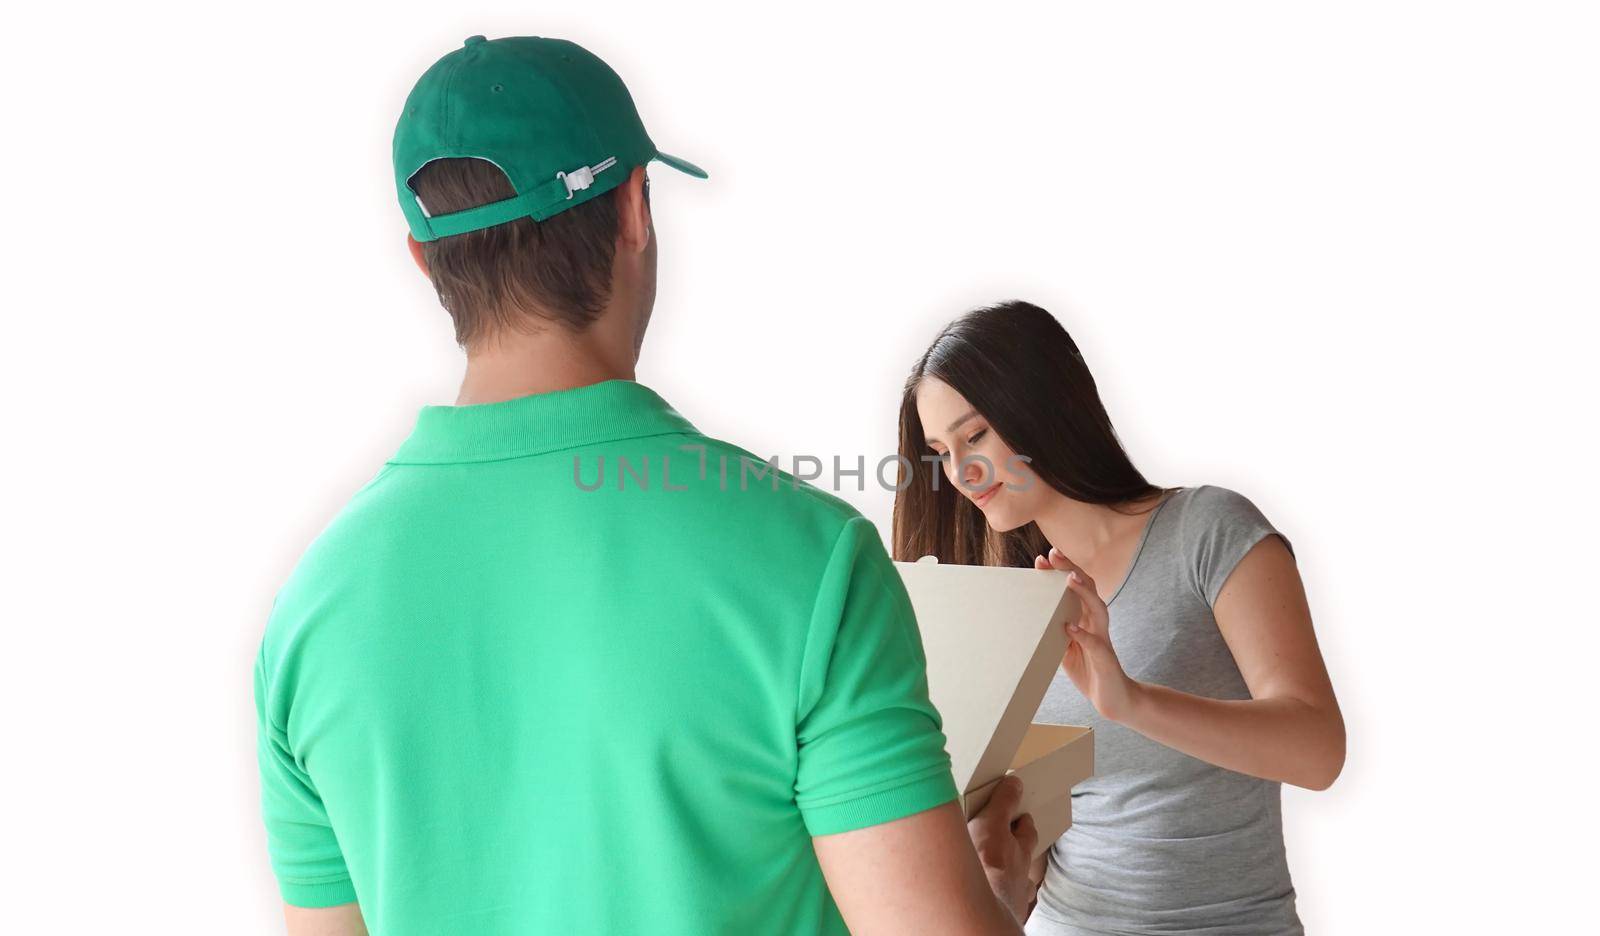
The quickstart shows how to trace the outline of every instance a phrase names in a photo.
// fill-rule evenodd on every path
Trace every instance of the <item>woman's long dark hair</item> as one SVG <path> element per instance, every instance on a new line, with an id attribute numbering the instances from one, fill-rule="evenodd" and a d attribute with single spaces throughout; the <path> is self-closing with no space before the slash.
<path id="1" fill-rule="evenodd" d="M 944 328 L 913 367 L 905 386 L 900 415 L 899 447 L 903 468 L 911 466 L 910 483 L 902 476 L 893 511 L 893 558 L 908 562 L 929 554 L 946 563 L 1032 567 L 1034 558 L 1050 546 L 1035 522 L 1002 534 L 990 530 L 981 511 L 947 482 L 934 487 L 933 473 L 943 468 L 923 457 L 930 455 L 916 406 L 916 391 L 924 377 L 936 377 L 960 393 L 1018 455 L 1028 456 L 1030 469 L 1050 487 L 1073 500 L 1116 507 L 1167 491 L 1148 482 L 1130 460 L 1117 437 L 1080 351 L 1060 323 L 1048 311 L 1024 301 L 1010 301 L 973 310 Z"/>

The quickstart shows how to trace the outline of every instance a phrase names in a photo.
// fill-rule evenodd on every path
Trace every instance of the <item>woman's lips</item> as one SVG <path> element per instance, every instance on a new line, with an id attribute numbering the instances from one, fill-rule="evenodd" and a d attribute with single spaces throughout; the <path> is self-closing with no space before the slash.
<path id="1" fill-rule="evenodd" d="M 972 500 L 975 505 L 981 507 L 985 505 L 999 490 L 1002 484 L 998 482 L 986 489 L 973 495 Z"/>

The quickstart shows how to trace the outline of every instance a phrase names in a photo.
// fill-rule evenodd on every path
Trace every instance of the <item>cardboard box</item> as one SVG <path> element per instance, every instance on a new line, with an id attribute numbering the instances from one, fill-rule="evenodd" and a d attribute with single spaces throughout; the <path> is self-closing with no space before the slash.
<path id="1" fill-rule="evenodd" d="M 1032 720 L 1068 645 L 1066 622 L 1080 615 L 1079 601 L 1067 588 L 1065 573 L 1032 569 L 939 564 L 929 556 L 915 563 L 896 562 L 915 610 L 927 659 L 930 696 L 941 715 L 957 787 L 963 791 L 963 810 L 969 818 L 986 804 L 995 784 L 1007 773 L 1016 772 L 1024 782 L 1023 811 L 1031 813 L 1040 836 L 1036 854 L 1045 851 L 1071 823 L 1071 787 L 1093 774 L 1093 731 L 1088 727 L 1035 724 Z"/>

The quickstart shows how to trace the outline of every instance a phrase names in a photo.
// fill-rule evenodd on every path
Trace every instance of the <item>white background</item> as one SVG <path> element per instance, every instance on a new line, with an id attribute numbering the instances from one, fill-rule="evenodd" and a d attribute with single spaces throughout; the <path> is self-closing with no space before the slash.
<path id="1" fill-rule="evenodd" d="M 7 932 L 281 933 L 256 805 L 250 667 L 270 601 L 303 547 L 400 442 L 421 403 L 452 399 L 461 364 L 443 312 L 406 255 L 387 154 L 394 118 L 415 76 L 471 33 L 575 38 L 618 68 L 660 147 L 706 166 L 710 182 L 653 170 L 663 278 L 640 375 L 703 429 L 768 455 L 890 453 L 900 382 L 939 325 L 976 304 L 1020 297 L 1052 309 L 1080 343 L 1134 462 L 1157 484 L 1223 484 L 1247 494 L 1294 542 L 1349 729 L 1349 765 L 1330 792 L 1284 791 L 1288 845 L 1302 915 L 1313 933 L 1546 932 L 1592 926 L 1594 876 L 1595 438 L 1594 316 L 1600 311 L 1600 55 L 1593 7 L 1542 3 L 1172 3 L 927 7 L 658 3 L 113 6 L 5 15 L 5 411 L 3 700 Z M 889 494 L 842 491 L 887 531 Z"/>

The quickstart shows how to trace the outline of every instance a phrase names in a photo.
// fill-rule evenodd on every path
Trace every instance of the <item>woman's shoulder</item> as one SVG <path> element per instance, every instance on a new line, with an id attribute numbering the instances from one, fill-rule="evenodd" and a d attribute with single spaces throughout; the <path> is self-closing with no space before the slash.
<path id="1" fill-rule="evenodd" d="M 1290 541 L 1249 497 L 1229 487 L 1205 484 L 1180 489 L 1172 495 L 1176 538 L 1187 561 L 1197 590 L 1209 603 L 1213 601 L 1227 575 L 1248 550 L 1263 538 L 1274 534 L 1280 537 L 1292 555 L 1294 548 Z"/>
<path id="2" fill-rule="evenodd" d="M 1254 501 L 1239 491 L 1219 485 L 1203 484 L 1181 487 L 1171 496 L 1173 512 L 1181 535 L 1187 539 L 1202 537 L 1220 528 L 1271 528 L 1272 524 Z"/>
<path id="3" fill-rule="evenodd" d="M 1262 513 L 1253 501 L 1238 491 L 1218 485 L 1202 484 L 1181 487 L 1171 496 L 1178 514 L 1195 526 L 1228 521 L 1232 519 L 1261 517 Z"/>

